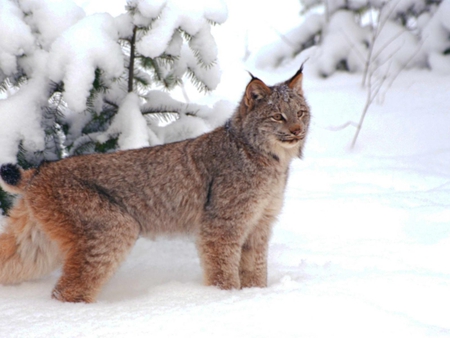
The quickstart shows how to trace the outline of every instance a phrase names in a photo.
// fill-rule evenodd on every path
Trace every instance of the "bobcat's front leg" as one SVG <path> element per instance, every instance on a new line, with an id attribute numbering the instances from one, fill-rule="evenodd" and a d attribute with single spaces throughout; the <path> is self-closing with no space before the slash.
<path id="1" fill-rule="evenodd" d="M 250 287 L 267 287 L 267 266 L 268 244 L 270 236 L 270 222 L 266 220 L 257 225 L 249 235 L 242 247 L 242 250 L 239 269 L 241 288 Z"/>
<path id="2" fill-rule="evenodd" d="M 216 234 L 216 236 L 206 235 L 201 235 L 198 244 L 198 248 L 204 271 L 204 281 L 206 285 L 212 285 L 217 286 L 222 289 L 240 289 L 239 267 L 239 263 L 241 252 L 241 245 L 237 239 L 229 236 Z"/>

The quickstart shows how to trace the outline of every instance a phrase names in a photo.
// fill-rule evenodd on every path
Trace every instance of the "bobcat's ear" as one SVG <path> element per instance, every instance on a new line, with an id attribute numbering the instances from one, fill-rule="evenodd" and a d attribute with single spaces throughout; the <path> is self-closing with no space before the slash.
<path id="1" fill-rule="evenodd" d="M 303 77 L 303 67 L 304 63 L 303 62 L 300 68 L 293 77 L 286 82 L 289 88 L 301 95 L 303 95 L 302 83 Z"/>
<path id="2" fill-rule="evenodd" d="M 266 85 L 259 79 L 250 74 L 252 76 L 252 80 L 249 83 L 246 88 L 244 100 L 245 105 L 250 109 L 254 106 L 255 102 L 270 94 L 271 92 L 270 88 Z"/>

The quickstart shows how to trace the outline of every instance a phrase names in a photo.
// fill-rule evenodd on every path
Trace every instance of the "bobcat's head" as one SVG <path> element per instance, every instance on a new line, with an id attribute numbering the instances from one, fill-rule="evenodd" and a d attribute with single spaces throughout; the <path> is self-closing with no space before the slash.
<path id="1" fill-rule="evenodd" d="M 308 130 L 310 119 L 310 110 L 303 96 L 302 83 L 302 68 L 289 80 L 271 87 L 259 79 L 254 77 L 248 84 L 240 106 L 233 119 L 232 123 L 239 133 L 250 145 L 276 157 L 302 156 L 302 149 Z"/>

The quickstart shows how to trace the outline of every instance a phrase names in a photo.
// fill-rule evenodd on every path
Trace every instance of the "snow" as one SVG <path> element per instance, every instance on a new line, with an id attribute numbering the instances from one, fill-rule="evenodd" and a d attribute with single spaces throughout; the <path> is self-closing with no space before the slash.
<path id="1" fill-rule="evenodd" d="M 136 9 L 133 15 L 133 21 L 135 25 L 151 24 L 151 29 L 139 36 L 136 45 L 137 52 L 147 57 L 154 58 L 164 55 L 174 56 L 176 59 L 172 68 L 174 78 L 181 78 L 186 71 L 192 78 L 200 80 L 206 88 L 200 88 L 211 90 L 216 88 L 220 80 L 220 68 L 217 62 L 217 56 L 218 52 L 216 43 L 211 33 L 210 25 L 223 23 L 227 17 L 227 6 L 222 0 L 209 0 L 189 2 L 182 0 L 157 1 L 153 3 L 143 0 L 136 0 L 129 4 Z"/>
<path id="2" fill-rule="evenodd" d="M 208 20 L 218 23 L 223 23 L 227 16 L 227 12 L 225 4 L 220 0 L 207 0 L 203 1 L 187 2 L 183 0 L 169 0 L 163 5 L 161 1 L 151 5 L 144 1 L 138 1 L 138 8 L 142 16 L 147 17 L 154 20 L 152 24 L 152 29 L 147 32 L 137 44 L 137 51 L 143 55 L 154 58 L 163 54 L 170 42 L 175 31 L 179 28 L 194 38 L 200 33 L 202 35 L 209 34 L 209 25 Z M 210 39 L 211 48 L 215 48 L 214 40 Z M 215 60 L 214 54 L 212 60 L 208 60 L 211 62 Z M 140 2 L 145 2 L 141 6 Z"/>
<path id="3" fill-rule="evenodd" d="M 26 21 L 34 31 L 38 32 L 39 37 L 38 42 L 45 50 L 48 50 L 50 46 L 60 33 L 74 24 L 85 16 L 85 12 L 73 2 L 69 0 L 62 1 L 58 0 L 34 1 L 36 0 L 26 0 L 21 2 L 21 9 L 27 13 Z"/>
<path id="4" fill-rule="evenodd" d="M 271 44 L 264 46 L 258 53 L 257 66 L 260 68 L 265 68 L 274 64 L 278 65 L 281 64 L 283 59 L 290 55 L 294 55 L 299 47 L 304 45 L 324 27 L 324 16 L 317 14 L 312 14 L 305 18 L 304 24 L 289 31 L 285 35 L 284 39 L 278 39 Z"/>
<path id="5" fill-rule="evenodd" d="M 44 133 L 41 127 L 41 113 L 40 106 L 44 104 L 43 99 L 48 86 L 41 76 L 37 76 L 23 87 L 22 90 L 15 93 L 7 100 L 0 105 L 0 157 L 3 163 L 7 163 L 16 162 L 19 140 L 24 139 L 23 145 L 27 150 L 36 151 L 44 148 Z M 36 67 L 35 71 L 38 72 L 42 66 L 42 60 L 40 66 L 38 62 L 33 62 Z M 39 59 L 46 59 L 44 54 Z"/>
<path id="6" fill-rule="evenodd" d="M 125 66 L 129 60 L 118 38 L 131 38 L 134 24 L 151 25 L 151 29 L 139 31 L 137 35 L 137 50 L 146 55 L 158 57 L 163 54 L 173 60 L 164 62 L 164 58 L 155 60 L 158 65 L 155 78 L 149 73 L 139 74 L 141 79 L 145 78 L 153 89 L 163 82 L 169 87 L 190 79 L 201 92 L 215 89 L 219 83 L 222 72 L 217 58 L 218 50 L 211 31 L 211 25 L 224 22 L 228 14 L 226 4 L 220 0 L 187 3 L 179 0 L 152 1 L 140 0 L 129 2 L 128 6 L 135 8 L 124 14 L 125 2 L 115 1 L 108 9 L 117 16 L 107 13 L 95 13 L 100 4 L 95 1 L 90 3 L 80 0 L 86 11 L 70 0 L 47 0 L 36 1 L 24 0 L 19 3 L 8 0 L 1 0 L 0 45 L 0 81 L 11 75 L 19 77 L 22 70 L 32 84 L 39 84 L 36 89 L 16 88 L 7 88 L 8 93 L 2 94 L 1 111 L 7 111 L 0 117 L 0 121 L 5 121 L 0 128 L 6 130 L 1 136 L 4 141 L 0 150 L 0 162 L 13 161 L 21 142 L 25 149 L 33 153 L 39 151 L 46 153 L 45 159 L 55 159 L 56 155 L 50 151 L 52 141 L 41 115 L 46 108 L 37 98 L 51 93 L 52 87 L 58 86 L 63 89 L 62 101 L 57 104 L 60 114 L 58 123 L 69 126 L 69 132 L 63 143 L 64 153 L 71 154 L 78 151 L 77 145 L 81 146 L 99 139 L 105 140 L 105 136 L 98 133 L 82 134 L 91 118 L 91 111 L 100 112 L 105 99 L 114 105 L 122 106 L 127 92 Z M 119 116 L 112 128 L 116 134 L 122 133 L 118 143 L 126 149 L 144 145 L 153 145 L 161 143 L 154 131 L 149 130 L 147 139 L 140 133 L 136 137 Z M 210 129 L 210 124 L 199 119 L 182 119 L 192 126 L 177 136 L 174 128 L 173 135 L 167 135 L 166 139 L 171 140 L 196 136 Z M 13 111 L 8 101 L 14 106 L 15 101 L 12 95 L 15 91 L 20 92 L 20 100 L 27 104 L 28 114 Z M 145 129 L 144 119 L 133 122 Z M 95 78 L 100 85 L 101 89 L 92 87 Z M 33 131 L 27 134 L 26 129 L 33 124 Z M 120 2 L 122 13 L 116 12 Z M 190 101 L 186 95 L 183 100 Z M 154 43 L 148 40 L 155 39 Z"/>
<path id="7" fill-rule="evenodd" d="M 436 4 L 431 4 L 421 0 L 371 1 L 352 1 L 334 0 L 325 2 L 316 0 L 300 0 L 304 5 L 305 16 L 292 28 L 280 34 L 281 38 L 265 46 L 252 56 L 256 65 L 262 68 L 272 68 L 281 65 L 314 45 L 314 54 L 311 50 L 307 53 L 314 56 L 314 67 L 321 76 L 330 76 L 337 69 L 343 66 L 351 72 L 360 72 L 368 63 L 371 73 L 377 73 L 377 78 L 394 77 L 406 67 L 430 68 L 439 72 L 449 73 L 450 60 L 447 56 L 450 45 L 448 37 L 450 32 L 449 16 L 450 12 L 450 1 L 446 0 Z M 419 13 L 426 8 L 428 10 L 416 18 L 408 15 L 408 13 Z M 404 26 L 400 24 L 400 18 L 407 21 Z"/>
<path id="8" fill-rule="evenodd" d="M 330 20 L 327 30 L 324 34 L 323 46 L 318 57 L 315 62 L 319 64 L 320 72 L 327 76 L 331 74 L 335 71 L 337 62 L 341 60 L 347 60 L 348 66 L 351 71 L 361 70 L 365 59 L 360 56 L 365 55 L 364 48 L 364 40 L 367 33 L 367 29 L 362 28 L 354 22 L 353 18 L 354 14 L 350 11 L 340 10 L 334 14 Z"/>
<path id="9" fill-rule="evenodd" d="M 339 128 L 350 121 L 358 121 L 367 93 L 360 87 L 361 74 L 336 73 L 325 80 L 316 77 L 309 60 L 305 65 L 304 91 L 312 110 L 312 125 L 303 160 L 293 161 L 283 210 L 274 228 L 269 252 L 269 284 L 268 288 L 225 291 L 202 285 L 202 273 L 193 241 L 187 238 L 147 240 L 140 239 L 125 262 L 104 288 L 95 304 L 65 304 L 51 299 L 50 295 L 61 271 L 38 280 L 11 286 L 0 285 L 0 337 L 7 337 L 246 337 L 450 337 L 450 266 L 447 261 L 450 256 L 450 132 L 449 76 L 436 71 L 404 70 L 390 88 L 384 88 L 379 100 L 370 107 L 355 149 L 349 148 L 355 130 L 351 127 Z M 290 78 L 303 60 L 301 56 L 277 70 L 259 69 L 252 63 L 242 64 L 245 36 L 253 36 L 254 31 L 245 32 L 244 25 L 261 33 L 264 27 L 253 27 L 247 14 L 246 21 L 227 38 L 227 24 L 214 29 L 223 76 L 215 92 L 203 99 L 210 107 L 177 102 L 167 95 L 152 103 L 182 110 L 182 122 L 158 129 L 151 126 L 161 143 L 174 140 L 182 128 L 192 128 L 185 133 L 201 132 L 223 123 L 234 104 L 219 99 L 238 100 L 249 80 L 246 68 L 269 84 Z M 25 134 L 39 146 L 43 139 L 37 113 L 27 109 L 47 88 L 31 85 L 16 93 L 0 111 L 0 159 L 13 161 L 15 152 L 11 150 L 18 135 Z M 129 148 L 147 142 L 142 120 L 129 120 L 140 103 L 136 95 L 130 93 L 122 104 L 117 122 L 129 131 Z M 251 6 L 244 7 L 242 1 L 229 5 L 230 22 L 236 23 L 233 8 L 251 13 Z M 264 41 L 251 40 L 248 46 L 256 51 Z M 112 21 L 107 14 L 100 16 L 108 24 Z M 134 127 L 127 122 L 139 124 L 134 135 Z"/>
<path id="10" fill-rule="evenodd" d="M 117 41 L 118 35 L 119 34 L 112 16 L 106 13 L 94 14 L 86 17 L 62 33 L 60 37 L 52 44 L 49 57 L 48 68 L 49 79 L 57 83 L 63 80 L 65 90 L 63 96 L 69 107 L 75 111 L 80 112 L 86 109 L 86 100 L 89 96 L 93 81 L 95 77 L 95 69 L 101 69 L 105 74 L 105 78 L 111 80 L 120 76 L 124 70 L 124 63 L 121 48 Z"/>
<path id="11" fill-rule="evenodd" d="M 7 0 L 2 0 L 2 9 L 0 12 L 0 74 L 10 75 L 17 71 L 16 56 L 19 56 L 32 50 L 34 41 L 30 28 L 23 22 L 23 17 L 22 13 L 18 7 L 14 2 Z"/>
<path id="12" fill-rule="evenodd" d="M 355 150 L 348 149 L 354 130 L 348 128 L 336 132 L 332 128 L 358 117 L 366 95 L 359 88 L 360 79 L 358 75 L 337 74 L 326 80 L 305 76 L 305 92 L 312 108 L 313 122 L 303 161 L 294 161 L 286 195 L 285 206 L 274 229 L 270 247 L 268 288 L 224 291 L 202 285 L 199 262 L 192 239 L 139 240 L 128 258 L 104 289 L 95 304 L 62 304 L 50 299 L 50 292 L 59 274 L 13 286 L 0 286 L 1 309 L 0 330 L 3 337 L 29 337 L 48 336 L 69 337 L 172 336 L 299 337 L 303 336 L 320 337 L 340 336 L 353 337 L 450 337 L 450 310 L 450 216 L 449 209 L 450 185 L 448 170 L 450 162 L 449 105 L 446 95 L 450 89 L 448 77 L 426 71 L 407 71 L 402 74 L 386 94 L 383 105 L 374 105 L 369 112 Z M 277 74 L 257 74 L 272 84 L 292 73 L 297 65 L 293 65 Z"/>
<path id="13" fill-rule="evenodd" d="M 140 100 L 137 94 L 133 92 L 128 94 L 122 103 L 117 114 L 114 119 L 106 134 L 119 134 L 118 143 L 121 150 L 141 148 L 160 143 L 155 137 L 152 142 L 149 142 L 150 132 L 147 127 L 146 121 L 140 110 Z M 108 141 L 104 134 L 103 137 L 99 137 L 98 139 L 101 143 Z"/>
<path id="14" fill-rule="evenodd" d="M 171 112 L 178 112 L 179 116 L 177 120 L 171 123 L 161 126 L 157 123 L 151 123 L 150 130 L 156 134 L 156 139 L 149 144 L 153 145 L 163 143 L 167 143 L 179 141 L 189 138 L 196 137 L 206 132 L 208 132 L 224 124 L 231 114 L 235 105 L 229 101 L 221 100 L 217 101 L 211 106 L 204 104 L 185 103 L 175 100 L 167 93 L 155 90 L 149 92 L 146 97 L 147 103 L 142 106 L 143 111 L 156 107 L 159 110 Z"/>
<path id="15" fill-rule="evenodd" d="M 450 42 L 448 39 L 448 33 L 450 30 L 450 25 L 448 22 L 448 18 L 450 14 L 450 1 L 444 1 L 438 9 L 434 16 L 430 18 L 428 17 L 421 23 L 424 27 L 423 34 L 425 36 L 423 49 L 429 51 L 428 62 L 431 68 L 437 71 L 449 74 L 450 72 L 450 57 L 441 53 L 450 48 Z"/>
<path id="16" fill-rule="evenodd" d="M 448 55 L 444 55 L 440 53 L 429 53 L 428 60 L 428 62 L 431 68 L 435 71 L 439 73 L 446 74 L 450 74 L 450 56 Z"/>

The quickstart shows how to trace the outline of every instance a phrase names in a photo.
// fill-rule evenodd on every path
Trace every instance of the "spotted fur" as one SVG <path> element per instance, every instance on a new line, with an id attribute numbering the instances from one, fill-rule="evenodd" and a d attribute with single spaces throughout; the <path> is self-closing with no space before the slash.
<path id="1" fill-rule="evenodd" d="M 1 168 L 2 186 L 7 190 L 21 195 L 11 212 L 4 231 L 0 236 L 0 284 L 15 283 L 45 275 L 62 264 L 62 274 L 53 291 L 52 298 L 69 302 L 94 302 L 103 284 L 112 276 L 139 236 L 154 237 L 163 234 L 189 233 L 196 236 L 198 250 L 204 272 L 204 283 L 224 289 L 267 286 L 267 252 L 271 228 L 281 208 L 291 159 L 301 155 L 310 120 L 309 109 L 303 96 L 301 70 L 289 80 L 271 88 L 254 76 L 247 86 L 240 105 L 226 125 L 197 138 L 161 146 L 103 154 L 79 156 L 41 165 L 39 168 L 25 171 L 10 164 Z"/>

